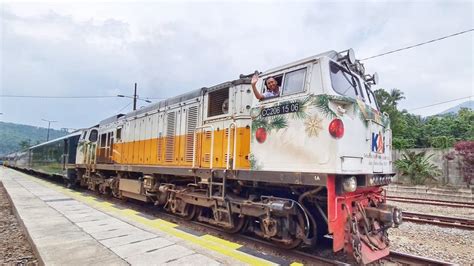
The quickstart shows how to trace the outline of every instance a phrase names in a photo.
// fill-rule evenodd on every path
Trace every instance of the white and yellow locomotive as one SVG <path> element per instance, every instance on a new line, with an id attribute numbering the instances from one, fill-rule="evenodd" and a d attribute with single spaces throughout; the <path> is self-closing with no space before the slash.
<path id="1" fill-rule="evenodd" d="M 257 86 L 263 93 L 266 89 L 265 80 L 272 76 L 280 85 L 280 96 L 259 101 L 255 98 L 250 83 L 252 75 L 241 75 L 239 79 L 194 91 L 150 105 L 134 112 L 105 119 L 95 126 L 83 131 L 78 141 L 74 164 L 66 164 L 68 182 L 77 183 L 102 193 L 154 203 L 175 214 L 211 224 L 230 232 L 246 230 L 285 248 L 292 248 L 302 245 L 316 245 L 323 235 L 332 235 L 334 252 L 344 249 L 362 263 L 369 263 L 387 255 L 389 251 L 387 229 L 401 223 L 401 211 L 385 203 L 382 186 L 388 184 L 394 174 L 391 167 L 391 134 L 388 116 L 379 112 L 371 86 L 377 82 L 377 75 L 365 75 L 363 66 L 349 49 L 341 53 L 330 51 L 263 72 Z"/>

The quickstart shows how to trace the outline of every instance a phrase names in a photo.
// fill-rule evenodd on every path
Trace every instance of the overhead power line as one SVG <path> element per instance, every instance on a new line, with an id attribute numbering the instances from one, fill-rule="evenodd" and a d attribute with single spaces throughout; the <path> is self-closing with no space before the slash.
<path id="1" fill-rule="evenodd" d="M 452 34 L 434 39 L 420 43 L 414 45 L 408 46 L 394 50 L 390 51 L 380 54 L 376 55 L 361 59 L 361 61 L 370 59 L 383 56 L 386 55 L 401 51 L 417 47 L 430 43 L 431 43 L 442 40 L 459 35 L 464 34 L 469 32 L 474 31 L 474 29 L 470 29 L 463 31 Z"/>
<path id="2" fill-rule="evenodd" d="M 79 99 L 84 98 L 82 99 L 99 98 L 115 98 L 118 96 L 55 96 L 37 95 L 0 95 L 0 97 L 7 98 L 68 98 Z"/>
<path id="3" fill-rule="evenodd" d="M 414 108 L 406 111 L 411 111 L 420 109 L 424 109 L 425 108 L 434 106 L 443 104 L 456 101 L 460 100 L 474 97 L 474 96 L 468 96 L 460 98 L 450 100 L 437 103 L 425 106 Z"/>
<path id="4" fill-rule="evenodd" d="M 117 113 L 119 113 L 132 104 L 132 102 L 129 103 L 116 112 Z"/>
<path id="5" fill-rule="evenodd" d="M 113 96 L 58 96 L 38 95 L 0 95 L 0 98 L 29 98 L 50 99 L 90 99 L 111 98 L 115 98 L 119 97 L 117 95 Z M 139 98 L 142 99 L 146 100 L 157 99 L 163 99 L 165 98 L 160 98 L 149 97 L 145 98 Z"/>

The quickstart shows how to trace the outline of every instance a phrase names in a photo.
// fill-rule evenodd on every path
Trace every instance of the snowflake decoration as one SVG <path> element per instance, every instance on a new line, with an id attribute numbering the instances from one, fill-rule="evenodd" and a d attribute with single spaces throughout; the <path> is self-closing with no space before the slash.
<path id="1" fill-rule="evenodd" d="M 311 137 L 317 137 L 322 129 L 322 119 L 320 118 L 316 115 L 307 118 L 305 122 L 305 130 L 308 136 Z"/>

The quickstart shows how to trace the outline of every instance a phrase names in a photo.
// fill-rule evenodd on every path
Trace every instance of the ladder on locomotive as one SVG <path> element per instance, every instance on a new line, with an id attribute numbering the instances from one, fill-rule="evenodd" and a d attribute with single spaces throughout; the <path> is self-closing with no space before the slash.
<path id="1" fill-rule="evenodd" d="M 214 207 L 215 215 L 220 216 L 221 212 L 227 214 L 228 219 L 231 226 L 233 226 L 233 220 L 231 217 L 230 202 L 226 198 L 226 187 L 227 171 L 230 167 L 231 136 L 233 135 L 233 146 L 232 169 L 235 169 L 235 159 L 237 135 L 237 129 L 236 125 L 233 121 L 229 126 L 227 130 L 227 153 L 225 154 L 226 158 L 226 168 L 220 182 L 215 180 L 216 179 L 215 172 L 213 168 L 214 152 L 214 127 L 211 125 L 207 125 L 196 128 L 194 133 L 193 158 L 193 168 L 196 168 L 195 159 L 197 155 L 196 152 L 196 146 L 197 132 L 206 128 L 210 128 L 211 134 L 210 162 L 209 166 L 210 172 L 210 176 L 207 182 L 208 184 L 208 194 L 210 198 L 214 199 Z M 224 203 L 224 206 L 219 206 L 219 202 Z M 213 192 L 216 187 L 217 189 L 217 193 Z M 231 134 L 231 129 L 234 129 L 233 134 Z"/>
<path id="2" fill-rule="evenodd" d="M 95 150 L 95 147 L 94 143 L 90 142 L 89 142 L 84 145 L 85 154 L 84 152 L 84 162 L 86 170 L 85 176 L 91 177 L 91 172 L 95 171 L 96 157 L 94 154 Z"/>

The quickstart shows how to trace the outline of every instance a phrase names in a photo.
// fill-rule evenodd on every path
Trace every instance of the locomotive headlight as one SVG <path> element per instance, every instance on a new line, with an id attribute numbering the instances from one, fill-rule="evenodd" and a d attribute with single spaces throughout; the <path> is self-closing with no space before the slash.
<path id="1" fill-rule="evenodd" d="M 348 192 L 352 192 L 356 190 L 357 186 L 357 181 L 355 176 L 350 176 L 352 177 L 346 177 L 343 182 L 343 187 L 344 191 Z"/>

